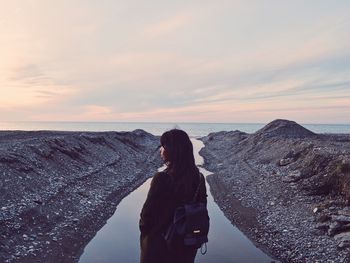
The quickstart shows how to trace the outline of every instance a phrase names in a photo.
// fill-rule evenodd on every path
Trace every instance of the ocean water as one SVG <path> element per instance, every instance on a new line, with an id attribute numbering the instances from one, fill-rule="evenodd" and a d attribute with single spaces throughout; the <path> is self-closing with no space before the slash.
<path id="1" fill-rule="evenodd" d="M 136 129 L 142 129 L 155 135 L 159 135 L 168 130 L 174 128 L 179 128 L 185 130 L 191 137 L 198 137 L 207 135 L 212 132 L 239 130 L 248 133 L 253 133 L 267 124 L 263 123 L 168 123 L 134 122 L 0 122 L 0 130 L 48 130 L 71 131 L 132 131 Z M 304 127 L 316 133 L 345 133 L 350 134 L 350 124 L 300 124 Z"/>

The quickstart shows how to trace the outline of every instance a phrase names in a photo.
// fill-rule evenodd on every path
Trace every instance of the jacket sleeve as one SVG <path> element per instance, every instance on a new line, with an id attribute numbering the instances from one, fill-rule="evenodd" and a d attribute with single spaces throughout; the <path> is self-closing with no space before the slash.
<path id="1" fill-rule="evenodd" d="M 165 196 L 164 189 L 163 177 L 161 173 L 156 173 L 152 179 L 149 191 L 145 202 L 141 211 L 139 223 L 139 227 L 142 236 L 147 235 L 160 223 L 161 217 L 161 212 L 164 208 L 164 200 Z"/>

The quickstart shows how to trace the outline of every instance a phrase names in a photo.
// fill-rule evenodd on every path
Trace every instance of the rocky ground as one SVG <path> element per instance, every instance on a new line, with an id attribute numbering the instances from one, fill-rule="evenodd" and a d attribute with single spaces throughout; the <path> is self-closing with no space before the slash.
<path id="1" fill-rule="evenodd" d="M 205 168 L 215 173 L 207 177 L 213 196 L 228 218 L 242 230 L 256 245 L 283 262 L 349 262 L 350 240 L 350 209 L 349 205 L 350 191 L 350 135 L 337 135 L 315 134 L 294 122 L 283 120 L 275 120 L 254 134 L 248 134 L 238 131 L 213 133 L 201 139 L 206 146 L 200 152 L 205 158 Z"/>
<path id="2" fill-rule="evenodd" d="M 85 246 L 113 213 L 120 200 L 152 175 L 161 164 L 157 148 L 160 139 L 139 129 L 132 132 L 60 132 L 38 131 L 34 132 L 6 131 L 0 131 L 0 262 L 77 262 Z"/>

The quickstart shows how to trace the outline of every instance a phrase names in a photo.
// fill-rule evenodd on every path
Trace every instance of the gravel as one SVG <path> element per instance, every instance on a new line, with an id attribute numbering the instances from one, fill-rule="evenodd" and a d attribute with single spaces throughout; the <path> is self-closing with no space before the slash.
<path id="1" fill-rule="evenodd" d="M 200 139 L 206 144 L 200 153 L 204 157 L 206 169 L 215 173 L 207 177 L 213 196 L 227 217 L 243 231 L 257 246 L 280 261 L 285 262 L 348 262 L 350 239 L 350 211 L 348 206 L 347 187 L 346 183 L 349 177 L 349 170 L 345 169 L 349 163 L 350 157 L 350 135 L 318 135 L 311 132 L 294 122 L 283 120 L 276 120 L 253 134 L 249 134 L 238 131 L 212 133 Z"/>
<path id="2" fill-rule="evenodd" d="M 114 212 L 118 203 L 127 195 L 154 173 L 161 164 L 157 149 L 160 139 L 142 130 L 136 130 L 132 132 L 70 132 L 48 131 L 0 131 L 0 262 L 77 262 L 86 245 Z"/>

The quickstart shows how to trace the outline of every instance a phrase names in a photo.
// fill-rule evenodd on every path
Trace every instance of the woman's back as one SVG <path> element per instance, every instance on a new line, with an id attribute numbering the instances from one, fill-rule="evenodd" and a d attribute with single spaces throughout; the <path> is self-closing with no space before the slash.
<path id="1" fill-rule="evenodd" d="M 200 180 L 201 175 L 194 163 L 192 144 L 189 139 L 187 134 L 179 130 L 173 130 L 165 133 L 165 140 L 163 134 L 161 140 L 162 145 L 169 151 L 161 153 L 163 159 L 167 165 L 167 169 L 163 172 L 156 173 L 152 180 L 150 189 L 141 212 L 140 221 L 141 241 L 141 263 L 154 262 L 194 262 L 195 255 L 197 250 L 191 247 L 187 247 L 181 245 L 174 249 L 170 249 L 167 247 L 163 236 L 166 230 L 172 221 L 175 209 L 181 205 L 192 200 L 199 185 L 198 201 L 206 203 L 206 196 L 205 180 Z M 185 160 L 181 159 L 182 155 L 188 158 Z M 181 136 L 182 142 L 178 139 L 177 135 Z M 180 157 L 178 153 L 182 153 Z"/>
<path id="2" fill-rule="evenodd" d="M 197 187 L 193 188 L 192 196 L 181 196 L 173 191 L 173 183 L 169 175 L 165 172 L 161 172 L 156 174 L 152 180 L 151 186 L 148 195 L 141 212 L 140 219 L 141 243 L 141 262 L 145 263 L 148 262 L 186 262 L 182 260 L 188 257 L 193 260 L 188 262 L 193 262 L 196 250 L 191 248 L 187 248 L 183 245 L 179 246 L 171 251 L 167 248 L 163 235 L 170 224 L 172 222 L 175 209 L 186 202 L 191 201 L 196 191 Z M 206 203 L 206 189 L 204 179 L 201 183 L 198 196 L 199 200 Z"/>

